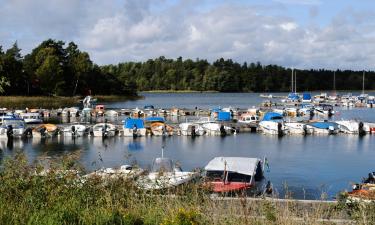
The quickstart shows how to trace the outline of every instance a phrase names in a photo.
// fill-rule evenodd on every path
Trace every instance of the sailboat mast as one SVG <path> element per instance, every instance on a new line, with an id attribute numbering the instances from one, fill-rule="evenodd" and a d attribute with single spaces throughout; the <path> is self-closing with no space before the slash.
<path id="1" fill-rule="evenodd" d="M 333 84 L 333 91 L 336 92 L 336 83 L 335 85 L 336 79 L 336 71 L 334 71 Z"/>
<path id="2" fill-rule="evenodd" d="M 362 88 L 362 94 L 364 94 L 365 84 L 365 71 L 363 71 L 363 75 Z"/>
<path id="3" fill-rule="evenodd" d="M 293 82 L 294 77 L 293 72 L 294 74 L 294 70 L 292 67 L 292 73 L 291 86 L 291 93 L 293 93 L 294 81 Z"/>
<path id="4" fill-rule="evenodd" d="M 297 71 L 294 71 L 295 76 L 294 81 L 294 85 L 295 85 L 294 89 L 294 93 L 298 92 L 297 91 L 297 84 L 296 79 L 297 81 L 296 77 L 297 79 L 296 74 Z"/>

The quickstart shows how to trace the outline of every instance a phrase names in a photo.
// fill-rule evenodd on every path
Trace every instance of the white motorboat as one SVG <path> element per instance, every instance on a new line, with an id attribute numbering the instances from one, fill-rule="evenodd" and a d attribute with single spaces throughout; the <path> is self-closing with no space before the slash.
<path id="1" fill-rule="evenodd" d="M 319 104 L 319 106 L 315 107 L 315 112 L 322 115 L 326 115 L 331 116 L 335 114 L 335 112 L 332 105 L 328 104 Z"/>
<path id="2" fill-rule="evenodd" d="M 24 135 L 25 129 L 25 123 L 23 119 L 14 117 L 12 118 L 4 118 L 2 124 L 0 128 L 0 137 L 5 137 L 9 138 L 16 137 L 21 137 Z"/>
<path id="3" fill-rule="evenodd" d="M 68 126 L 63 129 L 63 135 L 67 137 L 80 137 L 86 135 L 88 130 L 86 126 L 81 124 L 73 124 Z"/>
<path id="4" fill-rule="evenodd" d="M 259 123 L 259 127 L 262 132 L 266 134 L 277 135 L 285 135 L 288 131 L 287 127 L 284 124 L 283 118 L 281 114 L 273 112 L 269 112 L 265 114 L 263 118 Z"/>
<path id="5" fill-rule="evenodd" d="M 214 136 L 222 135 L 221 136 L 225 135 L 236 134 L 236 130 L 231 127 L 226 126 L 215 121 L 208 117 L 203 117 L 196 121 L 195 122 L 195 123 L 200 124 L 203 128 L 205 130 L 205 134 L 207 135 Z"/>
<path id="6" fill-rule="evenodd" d="M 43 122 L 39 113 L 20 113 L 20 118 L 24 119 L 25 123 L 28 124 L 38 124 Z"/>
<path id="7" fill-rule="evenodd" d="M 300 134 L 304 135 L 313 134 L 314 130 L 311 126 L 307 126 L 305 123 L 297 122 L 285 122 L 284 124 L 287 129 L 289 134 Z"/>
<path id="8" fill-rule="evenodd" d="M 323 121 L 317 121 L 319 122 L 314 122 L 306 124 L 308 128 L 313 128 L 314 130 L 314 134 L 335 134 L 339 133 L 340 130 L 337 123 L 333 122 Z"/>
<path id="9" fill-rule="evenodd" d="M 367 130 L 363 122 L 359 122 L 354 120 L 338 120 L 340 121 L 336 121 L 341 132 L 349 134 L 365 134 L 365 133 L 370 131 L 369 128 Z"/>
<path id="10" fill-rule="evenodd" d="M 114 110 L 108 110 L 104 112 L 104 116 L 107 117 L 118 117 L 118 112 Z"/>
<path id="11" fill-rule="evenodd" d="M 200 124 L 191 122 L 184 122 L 186 123 L 181 123 L 179 126 L 181 133 L 181 135 L 188 136 L 201 136 L 205 134 L 205 129 Z"/>
<path id="12" fill-rule="evenodd" d="M 244 115 L 243 113 L 238 121 L 239 123 L 248 124 L 258 124 L 260 120 L 258 115 L 250 113 L 245 113 Z"/>
<path id="13" fill-rule="evenodd" d="M 144 123 L 142 119 L 138 119 L 128 118 L 124 121 L 123 130 L 123 135 L 127 137 L 134 137 L 145 136 L 146 134 L 146 129 L 144 125 Z"/>
<path id="14" fill-rule="evenodd" d="M 62 117 L 78 117 L 79 115 L 79 108 L 75 107 L 72 107 L 68 108 L 64 108 L 61 113 Z"/>
<path id="15" fill-rule="evenodd" d="M 93 135 L 96 137 L 111 137 L 116 135 L 117 131 L 117 129 L 115 125 L 108 123 L 99 123 L 93 126 Z"/>
<path id="16" fill-rule="evenodd" d="M 140 188 L 148 190 L 157 190 L 170 188 L 179 186 L 180 185 L 185 184 L 192 181 L 193 179 L 198 177 L 200 173 L 194 172 L 186 172 L 182 171 L 181 167 L 174 165 L 171 159 L 162 157 L 160 158 L 156 158 L 153 163 L 151 172 L 145 176 L 141 177 L 140 178 L 137 183 Z"/>
<path id="17" fill-rule="evenodd" d="M 93 178 L 97 177 L 105 180 L 112 179 L 122 178 L 123 179 L 132 179 L 136 178 L 141 175 L 144 171 L 143 169 L 136 167 L 135 167 L 128 165 L 123 165 L 118 168 L 103 168 L 99 170 L 95 171 L 84 176 L 86 178 Z"/>

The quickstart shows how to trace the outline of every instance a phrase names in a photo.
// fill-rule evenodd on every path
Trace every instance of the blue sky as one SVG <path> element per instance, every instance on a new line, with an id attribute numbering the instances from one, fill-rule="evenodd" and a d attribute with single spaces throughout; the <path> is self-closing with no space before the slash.
<path id="1" fill-rule="evenodd" d="M 371 0 L 267 0 L 226 0 L 64 0 L 0 0 L 0 44 L 6 49 L 16 41 L 22 49 L 22 53 L 26 54 L 39 43 L 48 38 L 76 42 L 81 49 L 89 53 L 94 62 L 101 64 L 115 63 L 126 61 L 142 61 L 163 55 L 169 58 L 205 58 L 211 61 L 221 57 L 233 59 L 241 63 L 259 61 L 265 64 L 277 64 L 290 67 L 301 68 L 354 69 L 374 69 L 375 55 L 375 1 Z"/>

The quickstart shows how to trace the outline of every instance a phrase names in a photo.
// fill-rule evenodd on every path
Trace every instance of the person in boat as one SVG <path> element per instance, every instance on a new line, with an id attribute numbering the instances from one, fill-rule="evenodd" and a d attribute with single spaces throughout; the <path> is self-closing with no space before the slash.
<path id="1" fill-rule="evenodd" d="M 374 173 L 370 173 L 369 172 L 368 177 L 364 182 L 365 183 L 371 184 L 375 184 L 375 178 Z"/>

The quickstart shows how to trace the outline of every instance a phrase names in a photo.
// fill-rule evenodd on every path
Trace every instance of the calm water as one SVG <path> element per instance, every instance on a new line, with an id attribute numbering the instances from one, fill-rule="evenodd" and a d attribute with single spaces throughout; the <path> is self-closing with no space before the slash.
<path id="1" fill-rule="evenodd" d="M 242 133 L 235 136 L 222 137 L 199 137 L 192 139 L 191 137 L 177 136 L 164 138 L 158 137 L 130 138 L 120 137 L 104 140 L 100 138 L 87 137 L 74 140 L 70 139 L 59 138 L 44 140 L 31 139 L 27 141 L 16 141 L 9 143 L 5 140 L 0 140 L 1 158 L 12 154 L 17 150 L 22 150 L 29 156 L 30 160 L 34 160 L 41 156 L 58 156 L 70 152 L 81 151 L 81 163 L 89 170 L 104 167 L 112 167 L 127 163 L 137 163 L 145 168 L 150 166 L 154 158 L 161 155 L 161 146 L 165 146 L 165 155 L 181 163 L 183 168 L 189 170 L 199 167 L 204 167 L 213 157 L 220 156 L 267 157 L 270 165 L 270 171 L 266 173 L 266 177 L 271 180 L 282 195 L 285 186 L 294 193 L 294 197 L 300 198 L 315 199 L 319 198 L 322 192 L 326 192 L 330 198 L 334 197 L 339 190 L 350 189 L 351 182 L 357 182 L 371 171 L 375 170 L 373 160 L 375 156 L 375 135 L 368 135 L 361 138 L 354 135 L 319 136 L 288 136 L 280 138 L 252 133 Z M 147 104 L 152 104 L 157 107 L 167 108 L 174 106 L 189 108 L 207 108 L 221 106 L 229 106 L 245 108 L 258 104 L 262 101 L 257 94 L 196 93 L 192 94 L 144 94 L 145 99 L 129 102 L 110 103 L 107 107 L 124 108 L 142 107 Z M 351 109 L 337 108 L 338 114 L 335 119 L 346 118 L 356 118 L 368 121 L 375 121 L 375 109 Z"/>

